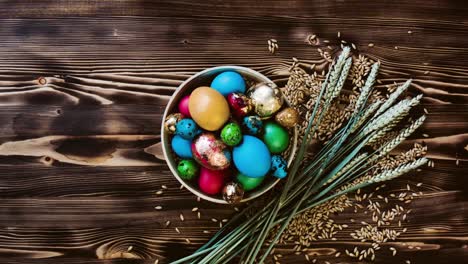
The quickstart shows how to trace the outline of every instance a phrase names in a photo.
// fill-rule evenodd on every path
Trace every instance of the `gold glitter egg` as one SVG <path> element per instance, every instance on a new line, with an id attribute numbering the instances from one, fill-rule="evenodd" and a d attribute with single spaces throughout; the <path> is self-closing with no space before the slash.
<path id="1" fill-rule="evenodd" d="M 280 90 L 275 84 L 271 82 L 265 83 L 260 83 L 249 89 L 246 95 L 251 98 L 255 113 L 263 119 L 269 118 L 280 109 L 284 101 Z"/>
<path id="2" fill-rule="evenodd" d="M 223 197 L 224 200 L 230 204 L 234 204 L 238 203 L 242 200 L 244 195 L 244 191 L 240 184 L 233 182 L 228 182 L 224 187 L 222 191 Z"/>
<path id="3" fill-rule="evenodd" d="M 183 115 L 180 113 L 174 113 L 167 116 L 164 123 L 164 129 L 170 134 L 174 134 L 176 131 L 176 125 L 179 121 L 183 119 Z"/>
<path id="4" fill-rule="evenodd" d="M 282 110 L 276 114 L 275 119 L 276 122 L 285 127 L 291 128 L 298 124 L 300 119 L 299 114 L 294 108 L 289 107 Z"/>

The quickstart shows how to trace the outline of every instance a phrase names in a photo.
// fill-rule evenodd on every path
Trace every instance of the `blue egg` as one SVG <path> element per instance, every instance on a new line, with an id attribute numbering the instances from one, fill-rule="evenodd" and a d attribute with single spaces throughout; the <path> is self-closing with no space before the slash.
<path id="1" fill-rule="evenodd" d="M 183 138 L 179 135 L 175 135 L 172 139 L 171 144 L 171 146 L 173 150 L 176 154 L 178 156 L 181 158 L 192 158 L 191 141 Z"/>
<path id="2" fill-rule="evenodd" d="M 215 77 L 211 84 L 211 87 L 219 92 L 224 96 L 227 96 L 228 94 L 236 92 L 237 93 L 245 93 L 246 89 L 246 85 L 245 81 L 242 76 L 238 73 L 233 71 L 227 71 L 220 74 Z"/>
<path id="3" fill-rule="evenodd" d="M 185 139 L 192 139 L 197 135 L 200 130 L 193 119 L 189 119 L 187 118 L 179 121 L 176 125 L 176 134 L 184 138 Z"/>
<path id="4" fill-rule="evenodd" d="M 242 126 L 248 135 L 249 134 L 254 135 L 258 135 L 261 131 L 263 127 L 263 123 L 259 116 L 247 116 L 243 118 L 242 122 Z"/>
<path id="5" fill-rule="evenodd" d="M 272 175 L 278 178 L 283 178 L 287 176 L 287 163 L 283 157 L 279 155 L 273 155 L 271 159 L 271 167 Z"/>
<path id="6" fill-rule="evenodd" d="M 266 145 L 259 139 L 253 136 L 245 135 L 243 138 L 242 142 L 233 149 L 233 158 L 234 164 L 239 171 L 246 176 L 254 178 L 263 177 L 269 172 L 271 164 L 271 156 L 269 151 Z"/>

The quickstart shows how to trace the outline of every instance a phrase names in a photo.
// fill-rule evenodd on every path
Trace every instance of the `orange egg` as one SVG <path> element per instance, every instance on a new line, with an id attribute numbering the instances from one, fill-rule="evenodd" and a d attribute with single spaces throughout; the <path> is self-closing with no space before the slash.
<path id="1" fill-rule="evenodd" d="M 229 106 L 226 100 L 223 95 L 214 89 L 209 87 L 203 86 L 198 88 L 197 88 L 191 93 L 189 101 L 189 107 L 190 115 L 199 126 L 204 129 L 210 131 L 214 131 L 220 129 L 223 125 L 228 119 L 230 114 L 229 110 Z"/>

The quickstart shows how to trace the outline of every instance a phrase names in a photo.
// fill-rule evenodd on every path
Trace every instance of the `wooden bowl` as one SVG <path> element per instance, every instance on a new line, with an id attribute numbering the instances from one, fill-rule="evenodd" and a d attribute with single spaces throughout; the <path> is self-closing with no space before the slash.
<path id="1" fill-rule="evenodd" d="M 249 68 L 237 66 L 220 66 L 218 67 L 208 68 L 190 77 L 179 86 L 172 96 L 166 107 L 162 121 L 161 130 L 162 146 L 164 157 L 170 169 L 174 176 L 183 186 L 196 195 L 201 198 L 215 203 L 224 204 L 228 203 L 220 196 L 222 195 L 212 196 L 205 194 L 199 189 L 197 181 L 186 181 L 179 177 L 177 170 L 177 163 L 174 155 L 171 149 L 170 140 L 170 135 L 164 130 L 164 121 L 169 114 L 178 112 L 178 103 L 182 97 L 190 93 L 191 91 L 200 86 L 209 86 L 215 76 L 225 71 L 234 71 L 239 73 L 246 79 L 248 83 L 272 82 L 271 80 L 262 74 Z M 244 197 L 240 202 L 245 202 L 260 196 L 275 186 L 280 180 L 272 176 L 267 175 L 265 181 L 256 189 L 245 193 Z M 295 153 L 297 146 L 297 139 L 298 133 L 295 127 L 291 139 L 290 153 Z M 293 154 L 288 157 L 288 167 L 291 163 L 293 158 Z"/>

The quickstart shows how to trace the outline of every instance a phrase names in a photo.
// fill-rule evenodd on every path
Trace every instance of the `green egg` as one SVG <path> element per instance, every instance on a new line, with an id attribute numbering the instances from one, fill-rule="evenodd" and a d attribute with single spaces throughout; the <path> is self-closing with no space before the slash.
<path id="1" fill-rule="evenodd" d="M 232 122 L 234 123 L 230 123 L 225 126 L 224 127 L 221 132 L 221 138 L 224 143 L 229 146 L 235 146 L 239 144 L 241 142 L 242 138 L 242 134 L 240 126 L 236 123 Z"/>
<path id="2" fill-rule="evenodd" d="M 180 177 L 185 180 L 191 180 L 195 178 L 198 174 L 199 170 L 199 168 L 196 162 L 192 160 L 186 159 L 179 161 L 177 168 Z"/>
<path id="3" fill-rule="evenodd" d="M 245 191 L 249 191 L 254 189 L 258 187 L 263 181 L 265 177 L 257 177 L 259 178 L 248 177 L 242 174 L 243 173 L 238 173 L 236 177 L 237 180 L 242 186 Z"/>
<path id="4" fill-rule="evenodd" d="M 271 153 L 277 154 L 282 152 L 288 148 L 289 142 L 289 136 L 288 132 L 285 128 L 278 124 L 271 121 L 265 122 L 264 128 L 263 141 L 267 146 Z"/>

